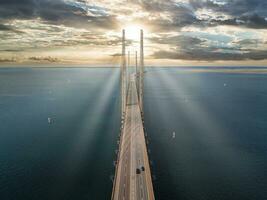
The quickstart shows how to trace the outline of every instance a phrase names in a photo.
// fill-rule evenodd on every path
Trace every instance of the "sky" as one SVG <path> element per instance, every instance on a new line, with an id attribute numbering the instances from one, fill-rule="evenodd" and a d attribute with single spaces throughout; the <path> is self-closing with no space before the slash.
<path id="1" fill-rule="evenodd" d="M 135 51 L 139 51 L 139 29 L 144 29 L 145 59 L 146 65 L 158 65 L 175 66 L 200 65 L 225 66 L 230 65 L 267 66 L 267 0 L 261 0 L 97 0 L 0 0 L 0 65 L 12 64 L 16 65 L 39 64 L 53 65 L 64 64 L 78 64 L 92 66 L 115 66 L 120 63 L 121 41 L 121 30 L 126 28 L 127 49 L 133 57 Z"/>

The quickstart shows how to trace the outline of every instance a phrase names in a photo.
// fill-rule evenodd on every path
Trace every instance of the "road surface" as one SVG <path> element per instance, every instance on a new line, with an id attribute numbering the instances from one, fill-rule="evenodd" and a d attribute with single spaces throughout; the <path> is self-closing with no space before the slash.
<path id="1" fill-rule="evenodd" d="M 125 119 L 121 135 L 120 144 L 120 148 L 118 156 L 118 160 L 114 182 L 113 190 L 112 199 L 117 200 L 154 200 L 153 188 L 150 169 L 148 156 L 145 141 L 143 124 L 141 114 L 136 87 L 136 80 L 135 75 L 131 75 L 131 80 L 130 78 L 127 100 Z"/>

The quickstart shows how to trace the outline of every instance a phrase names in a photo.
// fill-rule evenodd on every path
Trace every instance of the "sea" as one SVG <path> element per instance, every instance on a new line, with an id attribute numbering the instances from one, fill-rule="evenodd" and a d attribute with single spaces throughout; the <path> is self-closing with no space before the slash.
<path id="1" fill-rule="evenodd" d="M 261 73 L 254 70 L 234 68 L 216 68 L 211 71 L 209 67 L 161 68 L 148 67 L 145 72 L 144 91 L 144 107 L 145 129 L 147 136 L 147 145 L 152 173 L 154 190 L 156 199 L 166 200 L 267 200 L 267 73 Z M 118 68 L 89 68 L 69 67 L 63 68 L 9 67 L 0 68 L 0 200 L 110 200 L 115 169 L 114 162 L 117 156 L 120 122 L 120 72 Z"/>

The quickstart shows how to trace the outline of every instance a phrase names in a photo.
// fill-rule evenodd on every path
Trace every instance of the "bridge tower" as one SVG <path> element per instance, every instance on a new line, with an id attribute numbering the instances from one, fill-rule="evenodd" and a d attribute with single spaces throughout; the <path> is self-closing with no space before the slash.
<path id="1" fill-rule="evenodd" d="M 125 116 L 126 102 L 126 65 L 125 48 L 125 31 L 123 28 L 122 33 L 122 46 L 121 63 L 121 70 L 120 68 L 121 76 L 121 108 L 121 117 L 123 120 Z"/>
<path id="2" fill-rule="evenodd" d="M 127 74 L 126 72 L 127 76 L 126 82 L 127 88 L 127 92 L 128 90 L 129 82 L 131 71 L 130 69 L 132 68 L 130 68 L 131 62 L 130 58 L 131 59 L 130 55 L 131 57 L 130 51 L 128 51 L 128 55 L 127 66 Z"/>
<path id="3" fill-rule="evenodd" d="M 140 33 L 140 61 L 139 78 L 139 100 L 141 112 L 143 115 L 143 92 L 144 76 L 144 56 L 143 39 L 143 31 L 141 28 Z"/>
<path id="4" fill-rule="evenodd" d="M 135 73 L 137 74 L 138 73 L 137 69 L 138 65 L 138 58 L 137 51 L 135 51 Z"/>

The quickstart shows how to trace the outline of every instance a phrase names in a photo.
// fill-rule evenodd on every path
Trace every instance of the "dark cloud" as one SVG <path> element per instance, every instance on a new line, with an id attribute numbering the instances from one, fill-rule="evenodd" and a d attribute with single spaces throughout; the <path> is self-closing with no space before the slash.
<path id="1" fill-rule="evenodd" d="M 153 0 L 155 1 L 147 0 L 133 0 L 130 2 L 140 5 L 141 8 L 149 13 L 151 17 L 143 19 L 138 19 L 143 23 L 147 24 L 153 27 L 155 31 L 159 30 L 163 31 L 178 30 L 183 27 L 188 26 L 206 27 L 222 25 L 241 26 L 258 29 L 267 29 L 267 19 L 266 21 L 267 13 L 267 1 L 263 0 L 223 0 L 219 1 L 207 0 L 189 0 L 189 3 L 185 3 L 169 0 Z M 200 9 L 207 9 L 217 14 L 222 14 L 215 18 L 207 19 L 199 19 L 195 12 Z M 164 18 L 159 15 L 167 15 L 168 19 Z M 227 15 L 230 18 L 224 19 L 223 15 Z"/>
<path id="2" fill-rule="evenodd" d="M 264 41 L 257 39 L 244 39 L 242 40 L 241 40 L 234 42 L 235 44 L 243 46 L 252 45 L 256 45 L 260 43 L 264 43 Z"/>
<path id="3" fill-rule="evenodd" d="M 128 2 L 130 2 L 142 6 L 140 7 L 146 11 L 151 12 L 157 12 L 170 11 L 175 10 L 174 4 L 172 0 L 139 0 L 132 0 Z"/>
<path id="4" fill-rule="evenodd" d="M 14 58 L 0 58 L 0 63 L 11 63 L 16 62 L 16 59 Z"/>
<path id="5" fill-rule="evenodd" d="M 62 0 L 0 0 L 0 18 L 3 22 L 4 20 L 21 19 L 34 19 L 39 18 L 49 23 L 56 24 L 60 24 L 68 26 L 76 27 L 81 28 L 101 28 L 108 29 L 116 27 L 116 21 L 114 16 L 107 15 L 100 8 L 88 5 L 86 9 L 81 6 L 78 6 L 74 4 L 69 4 Z M 89 12 L 91 8 L 92 12 Z"/>
<path id="6" fill-rule="evenodd" d="M 102 47 L 111 46 L 120 46 L 122 42 L 120 37 L 116 36 L 110 37 L 105 36 L 102 34 L 83 33 L 80 36 L 67 39 L 55 39 L 48 43 L 49 47 L 55 47 L 74 46 L 97 46 L 99 47 L 104 46 Z M 130 40 L 127 40 L 126 43 L 127 46 L 132 44 L 134 42 Z"/>
<path id="7" fill-rule="evenodd" d="M 35 0 L 1 0 L 0 3 L 0 18 L 3 19 L 29 19 L 33 17 L 34 15 Z"/>
<path id="8" fill-rule="evenodd" d="M 82 39 L 77 38 L 77 39 L 59 40 L 52 40 L 53 46 L 88 46 L 117 46 L 121 44 L 121 40 L 120 38 L 116 39 L 100 39 L 100 38 L 88 40 L 89 39 Z"/>
<path id="9" fill-rule="evenodd" d="M 210 9 L 216 12 L 219 12 L 226 13 L 233 16 L 240 16 L 244 14 L 253 13 L 257 13 L 261 15 L 267 15 L 266 13 L 267 3 L 265 0 L 222 0 L 218 1 L 210 0 L 189 0 L 191 6 L 196 10 L 201 8 L 205 8 Z"/>
<path id="10" fill-rule="evenodd" d="M 118 30 L 119 25 L 118 20 L 124 15 L 132 17 L 132 23 L 138 22 L 144 26 L 148 26 L 150 31 L 157 35 L 157 37 L 148 38 L 152 43 L 169 45 L 170 49 L 166 51 L 159 51 L 152 55 L 156 58 L 195 60 L 245 60 L 247 59 L 258 60 L 266 59 L 266 51 L 254 50 L 264 48 L 263 44 L 267 42 L 254 39 L 243 39 L 247 37 L 235 34 L 236 38 L 224 39 L 225 33 L 217 33 L 210 37 L 203 36 L 205 28 L 225 25 L 237 27 L 241 30 L 245 27 L 252 29 L 267 29 L 267 0 L 190 0 L 186 1 L 168 0 L 128 0 L 126 4 L 130 7 L 125 6 L 123 1 L 118 3 L 118 8 L 109 7 L 109 4 L 105 6 L 101 0 L 97 6 L 93 3 L 87 3 L 95 1 L 79 0 L 68 1 L 62 0 L 0 0 L 0 32 L 2 37 L 19 38 L 15 33 L 20 33 L 19 28 L 25 26 L 18 23 L 12 27 L 10 21 L 17 19 L 22 19 L 26 20 L 35 19 L 40 19 L 42 24 L 65 25 L 63 26 L 47 26 L 47 29 L 40 26 L 32 26 L 32 29 L 39 29 L 40 38 L 47 33 L 49 38 L 45 40 L 36 41 L 36 44 L 20 43 L 21 47 L 25 44 L 25 48 L 54 48 L 69 46 L 98 46 L 102 47 L 111 46 L 117 46 L 121 44 L 121 38 L 115 36 L 105 35 L 107 30 Z M 69 30 L 64 26 L 87 29 L 86 34 L 80 31 L 76 33 L 67 34 L 61 37 L 52 37 L 56 32 L 56 36 L 67 33 L 60 29 Z M 36 61 L 57 62 L 57 58 L 45 57 L 30 57 L 29 60 Z M 201 28 L 202 36 L 195 34 L 189 34 L 190 30 L 200 30 L 193 27 Z M 6 44 L 1 51 L 12 52 L 14 47 Z M 160 34 L 162 33 L 177 32 L 181 31 L 181 33 L 174 36 L 170 34 Z M 135 15 L 136 7 L 140 12 Z M 133 42 L 128 40 L 128 46 Z M 187 30 L 182 28 L 190 26 Z M 116 53 L 113 57 L 119 57 Z M 196 35 L 194 37 L 185 35 Z M 197 38 L 202 37 L 207 39 Z"/>
<path id="11" fill-rule="evenodd" d="M 172 30 L 182 27 L 190 25 L 190 26 L 209 27 L 224 25 L 240 27 L 246 27 L 254 29 L 267 29 L 267 2 L 263 0 L 223 0 L 219 1 L 207 0 L 189 0 L 189 5 L 167 1 L 167 4 L 159 5 L 152 8 L 156 12 L 164 11 L 168 6 L 172 6 L 170 15 L 172 19 L 169 25 Z M 254 39 L 249 39 L 233 42 L 232 46 L 219 45 L 212 44 L 212 42 L 195 37 L 191 37 L 182 35 L 175 36 L 161 35 L 159 33 L 159 37 L 150 38 L 151 42 L 162 44 L 167 44 L 171 45 L 171 49 L 167 51 L 158 51 L 153 54 L 153 57 L 157 59 L 170 59 L 193 60 L 209 61 L 222 60 L 235 60 L 239 61 L 244 60 L 262 60 L 267 59 L 267 50 L 262 50 L 248 49 L 252 47 L 255 48 L 261 43 L 265 42 Z M 200 9 L 207 9 L 211 11 L 211 18 L 203 19 L 196 17 L 196 11 Z M 219 16 L 228 16 L 228 20 L 222 17 L 216 17 L 212 16 L 212 12 L 216 13 Z M 184 19 L 182 23 L 178 19 Z M 153 7 L 146 7 L 150 9 Z"/>
<path id="12" fill-rule="evenodd" d="M 129 2 L 140 6 L 141 9 L 149 13 L 150 17 L 136 19 L 136 21 L 140 21 L 151 26 L 156 30 L 164 30 L 168 31 L 174 29 L 178 29 L 189 25 L 198 26 L 214 26 L 221 25 L 244 26 L 252 28 L 267 28 L 267 22 L 265 18 L 267 17 L 267 1 L 263 0 L 223 0 L 219 1 L 209 0 L 189 0 L 189 3 L 185 3 L 171 0 L 130 0 Z M 38 17 L 49 23 L 56 24 L 61 24 L 81 28 L 96 28 L 113 29 L 118 27 L 117 20 L 115 16 L 107 14 L 107 8 L 103 8 L 87 3 L 83 0 L 72 1 L 72 3 L 61 0 L 0 0 L 0 19 L 4 20 L 21 19 L 34 19 Z M 205 8 L 215 12 L 229 15 L 232 18 L 225 20 L 221 19 L 205 20 L 200 20 L 196 15 L 196 10 Z M 161 15 L 168 15 L 167 19 L 162 17 Z"/>
<path id="13" fill-rule="evenodd" d="M 2 52 L 20 52 L 24 50 L 19 49 L 2 49 L 4 50 L 0 50 Z"/>
<path id="14" fill-rule="evenodd" d="M 21 31 L 17 30 L 10 26 L 2 24 L 0 24 L 0 31 L 8 31 L 16 33 L 24 33 Z"/>
<path id="15" fill-rule="evenodd" d="M 28 60 L 41 62 L 45 61 L 46 62 L 53 62 L 51 63 L 55 62 L 58 62 L 59 60 L 60 59 L 56 58 L 48 56 L 49 57 L 29 57 Z"/>
<path id="16" fill-rule="evenodd" d="M 265 17 L 262 17 L 257 14 L 254 14 L 250 15 L 246 15 L 236 18 L 229 19 L 225 20 L 213 20 L 211 21 L 211 25 L 224 25 L 241 26 L 245 26 L 250 28 L 259 29 L 266 29 L 267 27 L 267 19 L 266 21 Z"/>
<path id="17" fill-rule="evenodd" d="M 13 31 L 13 29 L 9 26 L 5 26 L 7 25 L 0 24 L 0 31 Z"/>
<path id="18" fill-rule="evenodd" d="M 177 35 L 175 36 L 163 36 L 150 38 L 150 41 L 154 43 L 163 44 L 170 44 L 176 46 L 180 46 L 182 48 L 186 48 L 195 46 L 200 44 L 206 41 L 204 40 L 199 38 L 187 36 L 181 35 Z"/>
<path id="19" fill-rule="evenodd" d="M 219 1 L 207 0 L 189 0 L 190 4 L 195 10 L 202 9 L 208 9 L 218 14 L 225 14 L 231 17 L 225 20 L 221 19 L 216 19 L 205 21 L 204 19 L 202 22 L 207 25 L 213 26 L 220 25 L 243 26 L 251 28 L 262 29 L 267 29 L 267 19 L 266 21 L 267 14 L 266 9 L 267 11 L 267 1 L 263 0 L 223 0 Z"/>
<path id="20" fill-rule="evenodd" d="M 187 35 L 165 36 L 161 35 L 160 37 L 149 38 L 152 42 L 162 44 L 167 44 L 171 45 L 170 50 L 163 50 L 155 52 L 152 57 L 156 59 L 171 59 L 203 61 L 229 60 L 239 61 L 251 59 L 252 60 L 262 60 L 267 59 L 267 50 L 263 50 L 249 49 L 249 47 L 257 47 L 258 43 L 263 43 L 265 42 L 258 39 L 245 39 L 233 42 L 233 45 L 223 46 L 212 44 L 212 41 L 195 37 L 185 36 Z"/>
<path id="21" fill-rule="evenodd" d="M 203 49 L 202 50 L 196 49 L 193 50 L 189 52 L 187 51 L 158 51 L 153 54 L 153 58 L 158 59 L 174 59 L 185 60 L 206 61 L 218 61 L 216 60 L 232 61 L 253 60 L 263 60 L 267 59 L 267 50 L 260 51 L 260 50 L 251 51 L 246 53 L 232 53 L 234 52 L 229 53 L 225 52 L 211 51 Z"/>
<path id="22" fill-rule="evenodd" d="M 170 36 L 151 38 L 150 40 L 155 43 L 164 44 L 171 44 L 171 49 L 168 51 L 164 51 L 166 50 L 155 52 L 153 55 L 154 58 L 159 59 L 170 59 L 193 60 L 206 60 L 210 61 L 217 60 L 243 60 L 239 57 L 236 57 L 237 52 L 242 50 L 238 46 L 232 47 L 223 47 L 219 48 L 208 43 L 211 41 L 201 39 L 196 37 L 192 37 L 183 35 L 178 35 L 176 36 Z"/>
<path id="23" fill-rule="evenodd" d="M 197 26 L 201 25 L 201 21 L 200 20 L 196 18 L 194 11 L 189 5 L 182 3 L 178 3 L 171 0 L 163 0 L 153 1 L 147 0 L 143 0 L 141 1 L 132 1 L 142 6 L 140 7 L 149 13 L 150 13 L 150 17 L 148 18 L 144 18 L 140 19 L 141 22 L 146 24 L 154 28 L 154 30 L 168 31 L 181 28 L 189 25 L 193 25 Z M 165 18 L 160 15 L 165 15 L 169 17 Z"/>

